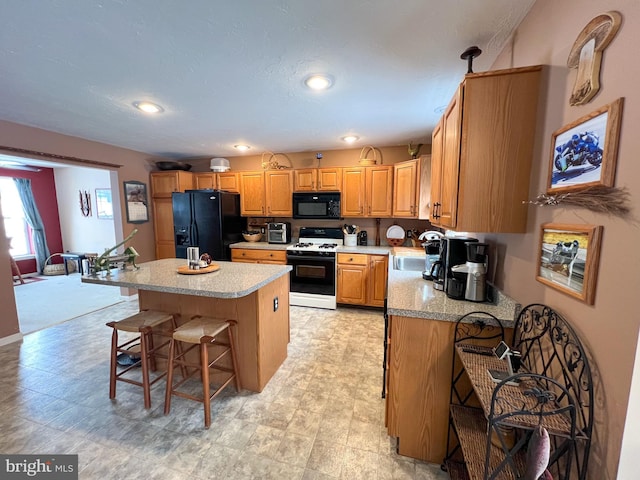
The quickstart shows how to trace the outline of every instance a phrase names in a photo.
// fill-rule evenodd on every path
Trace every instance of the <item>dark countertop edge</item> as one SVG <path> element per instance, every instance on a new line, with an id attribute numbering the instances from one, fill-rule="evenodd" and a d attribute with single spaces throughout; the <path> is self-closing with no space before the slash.
<path id="1" fill-rule="evenodd" d="M 81 277 L 81 282 L 110 286 L 116 286 L 151 291 L 197 296 L 217 298 L 240 298 L 248 295 L 258 290 L 264 286 L 292 271 L 292 267 L 288 265 L 282 265 L 284 270 L 275 274 L 247 289 L 234 292 L 219 292 L 207 290 L 198 290 L 184 289 L 173 287 L 166 287 L 159 285 L 146 285 L 141 288 L 140 284 L 131 282 L 108 279 L 108 277 L 93 277 L 85 275 Z"/>

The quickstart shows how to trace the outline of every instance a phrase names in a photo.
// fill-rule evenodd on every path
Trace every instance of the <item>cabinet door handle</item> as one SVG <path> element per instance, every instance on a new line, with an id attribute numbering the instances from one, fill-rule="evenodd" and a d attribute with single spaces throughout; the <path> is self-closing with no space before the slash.
<path id="1" fill-rule="evenodd" d="M 370 207 L 369 205 L 368 210 L 369 216 L 371 213 L 371 205 Z"/>
<path id="2" fill-rule="evenodd" d="M 439 215 L 441 203 L 437 202 L 434 205 L 434 213 L 433 217 L 436 219 L 440 218 L 440 213 Z"/>

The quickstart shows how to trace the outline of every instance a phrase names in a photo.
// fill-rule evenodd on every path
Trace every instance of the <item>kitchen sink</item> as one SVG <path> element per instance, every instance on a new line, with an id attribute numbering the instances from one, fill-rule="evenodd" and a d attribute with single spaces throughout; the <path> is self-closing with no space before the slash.
<path id="1" fill-rule="evenodd" d="M 425 271 L 425 260 L 426 260 L 424 256 L 394 256 L 393 265 L 394 270 L 409 271 Z"/>

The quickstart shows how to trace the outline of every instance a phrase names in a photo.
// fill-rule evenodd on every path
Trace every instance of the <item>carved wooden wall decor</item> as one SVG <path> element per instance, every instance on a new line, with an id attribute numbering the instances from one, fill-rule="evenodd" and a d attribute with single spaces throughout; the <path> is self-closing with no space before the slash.
<path id="1" fill-rule="evenodd" d="M 620 26 L 622 19 L 621 13 L 615 11 L 611 11 L 595 17 L 585 26 L 576 39 L 568 57 L 567 66 L 572 69 L 577 69 L 576 79 L 569 103 L 573 106 L 586 104 L 596 95 L 600 88 L 599 79 L 602 55 L 604 50 L 615 36 Z"/>

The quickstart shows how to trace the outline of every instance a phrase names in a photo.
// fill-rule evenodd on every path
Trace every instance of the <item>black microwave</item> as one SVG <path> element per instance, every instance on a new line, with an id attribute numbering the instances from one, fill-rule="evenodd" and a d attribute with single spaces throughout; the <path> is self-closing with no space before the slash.
<path id="1" fill-rule="evenodd" d="M 293 193 L 293 219 L 339 219 L 341 214 L 340 197 L 340 192 L 334 192 L 312 193 L 305 192 L 303 193 Z"/>

